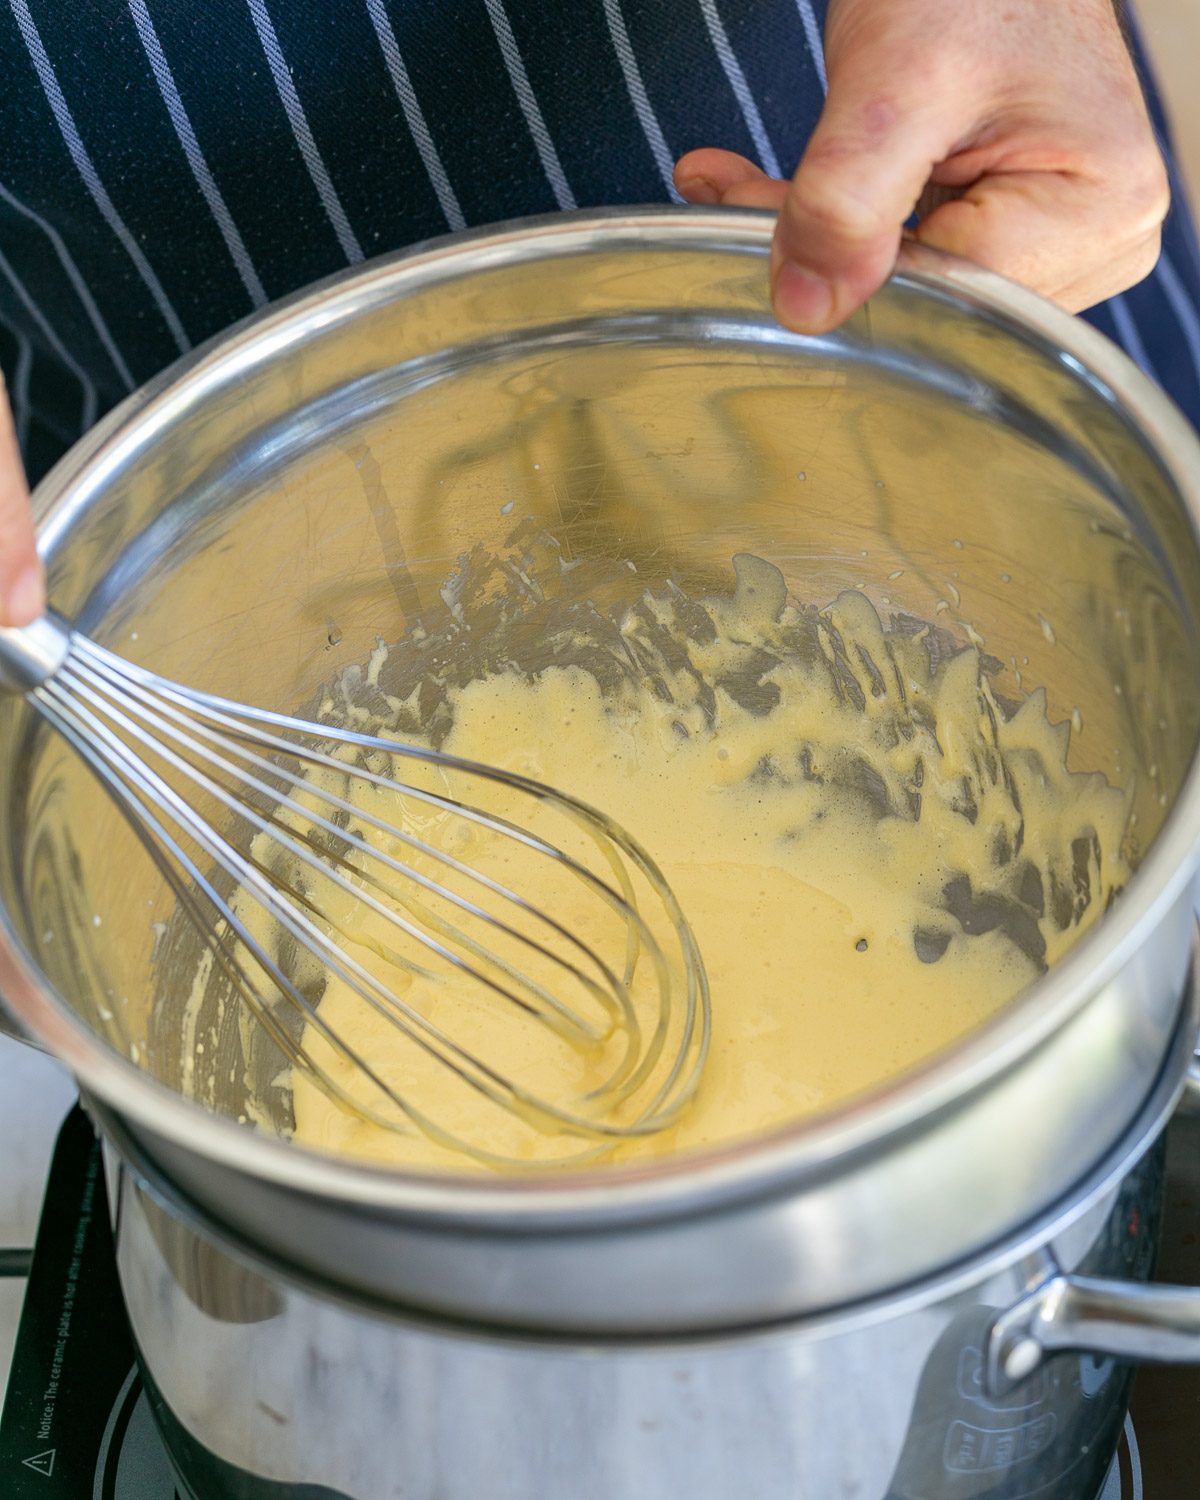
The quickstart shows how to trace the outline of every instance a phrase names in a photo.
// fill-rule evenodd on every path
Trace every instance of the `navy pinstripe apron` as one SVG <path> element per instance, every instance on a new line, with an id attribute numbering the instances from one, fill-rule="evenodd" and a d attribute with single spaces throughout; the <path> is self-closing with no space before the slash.
<path id="1" fill-rule="evenodd" d="M 671 196 L 671 162 L 689 148 L 714 144 L 741 151 L 774 175 L 791 175 L 819 112 L 825 82 L 820 40 L 823 0 L 237 0 L 0 0 L 0 355 L 28 468 L 35 479 L 110 406 L 185 350 L 258 306 L 342 266 L 455 228 L 559 208 L 659 201 Z M 1087 315 L 1147 369 L 1200 425 L 1200 253 L 1153 88 L 1150 103 L 1166 151 L 1176 197 L 1160 266 L 1144 283 Z"/>

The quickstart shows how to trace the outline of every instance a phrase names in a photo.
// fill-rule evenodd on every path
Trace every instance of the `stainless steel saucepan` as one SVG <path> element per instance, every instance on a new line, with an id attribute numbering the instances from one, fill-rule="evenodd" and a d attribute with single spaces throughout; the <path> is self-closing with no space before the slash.
<path id="1" fill-rule="evenodd" d="M 254 1419 L 251 1386 L 271 1364 L 329 1344 L 364 1351 L 353 1379 L 387 1389 L 368 1412 L 419 1440 L 414 1370 L 454 1366 L 443 1389 L 514 1381 L 565 1422 L 572 1392 L 605 1414 L 563 1440 L 582 1458 L 659 1409 L 663 1444 L 681 1454 L 702 1408 L 718 1437 L 723 1357 L 730 1372 L 759 1367 L 753 1389 L 787 1407 L 759 1426 L 763 1482 L 743 1493 L 833 1495 L 861 1469 L 864 1496 L 920 1492 L 879 1487 L 867 1474 L 893 1474 L 935 1346 L 963 1351 L 980 1411 L 1020 1411 L 1044 1349 L 1200 1358 L 1200 1292 L 1156 1295 L 1114 1280 L 1121 1257 L 1098 1255 L 1121 1201 L 1116 1183 L 1159 1128 L 1184 1084 L 1197 1020 L 1188 998 L 1200 792 L 1200 446 L 1184 419 L 1116 349 L 1081 324 L 998 278 L 915 251 L 863 317 L 835 334 L 807 340 L 779 330 L 764 294 L 770 221 L 764 215 L 674 209 L 561 216 L 448 239 L 341 275 L 259 315 L 194 353 L 100 424 L 38 489 L 41 535 L 56 607 L 97 638 L 161 672 L 210 691 L 290 710 L 439 606 L 446 573 L 473 546 L 497 547 L 528 517 L 576 561 L 630 560 L 639 587 L 722 585 L 732 556 L 748 550 L 777 564 L 798 596 L 822 602 L 850 585 L 997 660 L 996 691 L 1014 702 L 1041 687 L 1053 720 L 1073 720 L 1072 764 L 1133 787 L 1136 875 L 1103 919 L 1061 962 L 988 1025 L 907 1075 L 823 1117 L 704 1156 L 566 1178 L 506 1181 L 385 1172 L 303 1151 L 254 1124 L 286 1125 L 289 1101 L 269 1058 L 193 1003 L 191 970 L 174 950 L 169 893 L 120 818 L 22 706 L 0 704 L 0 992 L 21 1026 L 79 1076 L 123 1164 L 121 1273 L 140 1341 L 165 1402 L 192 1436 L 275 1482 L 313 1479 L 300 1407 L 342 1408 L 318 1369 L 275 1434 Z M 715 1471 L 671 1467 L 646 1488 L 557 1488 L 510 1404 L 486 1401 L 483 1435 L 428 1399 L 441 1445 L 460 1450 L 435 1483 L 386 1493 L 729 1495 Z M 816 1421 L 837 1388 L 879 1450 L 865 1470 L 847 1428 L 842 1461 L 802 1491 L 792 1437 L 808 1399 Z M 206 1246 L 224 1284 L 244 1276 L 275 1289 L 248 1323 L 228 1318 L 180 1272 L 179 1244 Z M 512 1488 L 470 1489 L 470 1445 L 507 1420 L 516 1441 Z M 674 1384 L 711 1383 L 699 1406 L 650 1396 L 659 1377 L 622 1375 L 667 1340 Z M 224 1383 L 183 1376 L 172 1350 L 205 1327 L 220 1348 Z M 1077 1381 L 1053 1413 L 1058 1440 L 1077 1453 L 1085 1400 Z M 1014 1473 L 1045 1450 L 1046 1427 L 987 1449 Z M 381 1500 L 377 1481 L 321 1470 L 334 1493 Z M 1102 1288 L 1063 1280 L 1082 1266 L 1110 1278 Z M 869 1372 L 894 1340 L 887 1390 Z"/>

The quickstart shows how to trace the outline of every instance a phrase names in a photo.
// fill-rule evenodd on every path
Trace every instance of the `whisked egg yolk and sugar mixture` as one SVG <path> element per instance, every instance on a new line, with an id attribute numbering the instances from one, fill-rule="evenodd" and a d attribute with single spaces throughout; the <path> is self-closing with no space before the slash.
<path id="1" fill-rule="evenodd" d="M 636 874 L 612 870 L 586 825 L 550 804 L 530 823 L 527 796 L 494 784 L 481 821 L 446 816 L 440 804 L 355 782 L 356 831 L 377 839 L 384 824 L 420 838 L 387 846 L 419 879 L 371 891 L 456 952 L 457 965 L 331 889 L 317 904 L 360 973 L 381 977 L 395 997 L 508 1090 L 500 1101 L 334 971 L 305 976 L 315 1007 L 300 1040 L 311 1064 L 290 1077 L 295 1140 L 310 1148 L 398 1166 L 455 1171 L 637 1161 L 729 1143 L 825 1110 L 918 1063 L 981 1023 L 1057 959 L 1103 912 L 1130 874 L 1123 845 L 1129 797 L 1100 776 L 1067 770 L 1068 726 L 1049 723 L 1042 693 L 1012 704 L 997 699 L 987 656 L 916 619 L 880 616 L 864 594 L 848 591 L 820 607 L 794 599 L 774 566 L 745 554 L 734 559 L 731 587 L 686 591 L 669 584 L 617 594 L 583 589 L 543 540 L 540 574 L 481 552 L 464 561 L 438 613 L 329 687 L 321 717 L 556 786 L 616 819 L 658 866 L 696 940 L 712 1002 L 687 989 L 669 914 Z M 389 772 L 439 796 L 478 807 L 479 786 L 453 769 L 405 768 L 400 757 Z M 608 956 L 642 1044 L 638 1065 L 584 954 Z M 585 1028 L 529 1018 L 529 994 L 560 1002 Z M 576 868 L 495 830 L 504 817 L 578 862 Z M 678 1099 L 654 1130 L 638 1131 L 649 1104 L 673 1087 Z M 555 569 L 572 589 L 557 593 L 534 581 Z M 525 1099 L 552 1100 L 559 1114 L 526 1108 Z M 459 893 L 480 916 L 435 892 Z M 529 912 L 495 894 L 514 892 Z M 336 785 L 336 770 L 310 772 Z"/>

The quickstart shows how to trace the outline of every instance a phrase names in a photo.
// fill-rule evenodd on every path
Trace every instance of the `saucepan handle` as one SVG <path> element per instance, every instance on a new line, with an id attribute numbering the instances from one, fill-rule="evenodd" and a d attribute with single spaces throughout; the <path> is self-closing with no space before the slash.
<path id="1" fill-rule="evenodd" d="M 1057 1273 L 996 1318 L 987 1336 L 986 1379 L 990 1394 L 1002 1395 L 1031 1373 L 1047 1355 L 1063 1351 L 1098 1353 L 1140 1363 L 1200 1364 L 1200 1287 L 1167 1286 Z M 1180 1110 L 1200 1115 L 1200 1059 L 1198 1055 L 1190 1064 Z"/>

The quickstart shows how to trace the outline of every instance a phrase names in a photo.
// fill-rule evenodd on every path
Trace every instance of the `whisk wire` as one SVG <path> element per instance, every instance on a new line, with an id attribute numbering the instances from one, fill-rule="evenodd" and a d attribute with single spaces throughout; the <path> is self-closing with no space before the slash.
<path id="1" fill-rule="evenodd" d="M 415 1040 L 421 1031 L 433 1048 L 443 1046 L 457 1055 L 460 1065 L 488 1074 L 489 1070 L 472 1057 L 341 950 L 314 921 L 296 912 L 294 902 L 283 899 L 278 888 L 260 867 L 221 838 L 171 786 L 141 762 L 135 761 L 106 725 L 93 718 L 91 731 L 107 744 L 116 764 L 127 773 L 133 768 L 156 795 L 160 806 L 169 806 L 177 822 L 242 888 L 250 890 L 281 926 L 306 946 L 315 945 L 325 956 L 327 967 L 351 984 L 349 969 L 360 983 L 354 986 L 377 1010 L 383 1010 L 376 999 L 362 990 L 362 982 L 383 995 L 417 1030 L 405 1032 Z M 328 871 L 308 849 L 281 835 L 280 844 L 303 863 L 330 877 L 348 893 L 359 895 L 366 903 L 420 938 L 418 930 L 371 898 L 355 891 L 354 885 L 336 872 Z M 177 768 L 191 774 L 196 783 L 264 832 L 273 825 L 250 808 L 237 806 L 222 788 L 156 743 L 154 749 Z M 514 997 L 431 940 L 426 944 L 506 998 Z M 149 744 L 149 739 L 134 722 L 127 722 L 123 727 L 138 740 Z M 80 697 L 91 696 L 79 687 Z"/>
<path id="2" fill-rule="evenodd" d="M 283 997 L 293 1004 L 331 1049 L 358 1069 L 402 1111 L 417 1123 L 419 1115 L 338 1032 L 328 1026 L 315 1004 L 287 977 L 147 804 L 132 782 L 123 781 L 112 765 L 96 753 L 88 738 L 104 728 L 89 714 L 76 714 L 47 699 L 39 705 L 46 718 L 63 735 L 112 794 L 114 802 L 167 881 L 188 918 L 203 935 L 230 985 L 237 990 L 251 1013 L 283 1054 L 312 1073 L 325 1093 L 348 1112 L 381 1127 L 395 1129 L 395 1122 L 356 1098 L 315 1062 L 307 1048 L 284 1031 L 230 949 L 220 925 L 236 935 Z M 219 922 L 205 921 L 194 895 L 163 853 L 171 856 L 218 913 Z M 442 1132 L 444 1143 L 487 1161 L 491 1158 L 472 1149 L 471 1143 Z"/>
<path id="3" fill-rule="evenodd" d="M 388 1129 L 416 1129 L 441 1145 L 492 1166 L 550 1167 L 587 1161 L 622 1141 L 666 1129 L 693 1096 L 707 1056 L 710 1026 L 707 983 L 693 935 L 673 894 L 649 855 L 613 821 L 586 803 L 515 773 L 338 726 L 311 723 L 192 691 L 138 668 L 62 626 L 68 648 L 45 676 L 26 684 L 28 699 L 96 775 L 169 883 L 179 910 L 206 942 L 220 977 L 290 1064 L 350 1115 Z M 294 945 L 423 1053 L 484 1099 L 543 1134 L 576 1138 L 585 1146 L 533 1161 L 444 1122 L 412 1096 L 413 1083 L 390 1080 L 322 1014 L 322 1007 L 267 949 L 237 905 L 248 898 Z M 436 961 L 573 1045 L 607 1057 L 601 1082 L 567 1103 L 548 1098 L 488 1062 L 355 957 L 354 946 L 368 947 L 430 996 L 448 979 L 429 964 Z M 351 799 L 355 782 L 387 798 L 427 809 L 436 826 L 464 824 L 546 861 L 595 899 L 623 937 L 624 954 L 614 963 L 557 915 L 409 826 L 399 826 Z M 472 802 L 383 774 L 382 767 L 407 759 L 445 778 L 476 778 L 565 817 L 606 865 L 609 879 L 541 833 Z M 167 778 L 180 777 L 253 835 L 243 850 Z M 661 906 L 678 952 L 670 961 L 656 931 L 639 909 L 635 872 Z M 384 1111 L 338 1080 L 309 1044 L 310 1035 L 391 1107 Z M 363 927 L 321 904 L 325 889 L 378 922 Z M 579 989 L 570 1000 L 516 952 Z M 633 987 L 645 962 L 647 982 L 636 1005 Z M 207 875 L 181 837 L 219 872 Z M 598 1008 L 600 1023 L 578 1009 L 582 1000 Z M 267 991 L 252 978 L 247 963 L 264 976 Z M 431 862 L 439 877 L 412 861 Z M 414 950 L 394 946 L 393 932 Z M 624 1118 L 613 1110 L 632 1100 Z M 221 893 L 226 880 L 238 900 Z"/>
<path id="4" fill-rule="evenodd" d="M 298 842 L 286 823 L 276 817 L 264 816 L 228 792 L 226 788 L 171 749 L 129 717 L 122 724 L 123 729 L 239 817 L 252 824 L 260 833 L 274 830 L 280 844 L 304 864 L 329 879 L 347 894 L 357 895 L 380 916 L 394 921 L 407 935 L 450 963 L 467 968 L 456 954 L 424 933 L 421 929 L 360 890 L 322 858 L 307 841 Z M 240 771 L 222 756 L 216 755 L 190 735 L 168 728 L 163 731 L 187 750 L 263 794 L 277 796 L 277 804 L 302 817 L 308 817 L 325 832 L 386 863 L 396 871 L 497 926 L 504 926 L 495 917 L 429 880 L 419 872 L 390 858 L 385 852 L 374 849 L 319 814 L 308 812 L 296 801 L 251 774 Z M 527 1011 L 534 1010 L 519 995 L 495 983 L 477 969 L 467 969 L 473 976 Z M 551 1003 L 585 1035 L 595 1036 L 587 1022 L 550 996 Z M 100 707 L 100 701 L 87 683 L 73 684 L 80 696 Z M 526 981 L 532 989 L 536 982 Z"/>
<path id="5" fill-rule="evenodd" d="M 342 1055 L 355 1064 L 374 1085 L 423 1130 L 453 1148 L 491 1160 L 491 1153 L 480 1153 L 460 1136 L 445 1130 L 379 1075 L 362 1055 L 326 1026 L 315 1007 L 277 965 L 229 905 L 219 896 L 139 796 L 137 787 L 147 785 L 162 804 L 169 804 L 182 827 L 242 887 L 249 890 L 293 936 L 310 950 L 323 953 L 325 966 L 355 991 L 364 1002 L 391 1021 L 396 1010 L 415 1025 L 411 1029 L 399 1022 L 404 1034 L 491 1102 L 518 1111 L 528 1124 L 544 1131 L 562 1129 L 597 1139 L 648 1132 L 658 1126 L 611 1125 L 544 1102 L 470 1053 L 399 998 L 374 975 L 331 941 L 316 923 L 298 915 L 251 862 L 230 848 L 158 775 L 131 756 L 102 721 L 90 714 L 77 716 L 78 727 L 107 745 L 114 760 L 107 764 L 74 734 L 69 737 L 88 762 L 122 798 L 129 797 L 148 825 L 197 882 L 270 979 Z M 53 687 L 43 690 L 58 709 L 65 707 Z M 373 1121 L 395 1125 L 375 1113 Z M 326 1073 L 325 1082 L 344 1093 Z"/>
<path id="6" fill-rule="evenodd" d="M 424 842 L 314 782 L 290 772 L 283 766 L 238 747 L 248 763 L 325 802 L 339 811 L 431 857 L 516 906 L 573 945 L 601 970 L 624 1014 L 626 1025 L 637 1025 L 625 992 L 636 966 L 637 940 L 646 945 L 658 968 L 660 984 L 668 981 L 663 956 L 654 934 L 635 907 L 628 873 L 599 838 L 597 829 L 578 817 L 582 807 L 540 786 L 536 792 L 562 804 L 562 810 L 580 822 L 607 858 L 624 892 L 618 893 L 598 878 L 592 870 L 552 844 L 498 816 L 436 792 L 388 779 L 364 766 L 353 765 L 315 749 L 272 735 L 240 721 L 260 716 L 218 699 L 205 698 L 203 704 L 192 703 L 190 695 L 176 691 L 167 695 L 232 734 L 245 737 L 269 750 L 295 757 L 303 761 L 431 805 L 512 837 L 530 849 L 556 859 L 610 904 L 628 926 L 632 951 L 627 955 L 625 981 L 617 981 L 611 968 L 589 947 L 553 917 L 507 887 L 441 849 Z M 327 831 L 389 865 L 391 869 L 536 949 L 540 955 L 565 968 L 585 986 L 595 982 L 555 953 L 409 866 L 393 861 L 384 852 L 354 840 L 347 831 L 322 822 Z M 221 737 L 178 708 L 164 708 L 145 687 L 169 688 L 147 674 L 136 673 L 117 658 L 109 659 L 121 665 L 131 693 L 149 709 L 151 718 L 164 712 L 192 732 L 216 742 Z M 486 774 L 519 790 L 531 790 L 536 784 L 524 782 L 522 778 L 438 754 L 436 763 L 444 769 Z M 375 737 L 349 736 L 331 727 L 319 726 L 322 736 L 384 753 L 412 754 L 408 747 Z M 316 727 L 265 713 L 263 718 L 309 733 Z M 229 773 L 240 778 L 239 771 L 214 758 Z M 255 783 L 264 794 L 275 796 L 277 790 Z M 238 717 L 217 710 L 215 705 L 236 710 Z M 187 740 L 187 748 L 195 750 L 194 741 Z M 106 654 L 92 648 L 98 659 Z M 427 761 L 437 753 L 427 752 Z"/>

